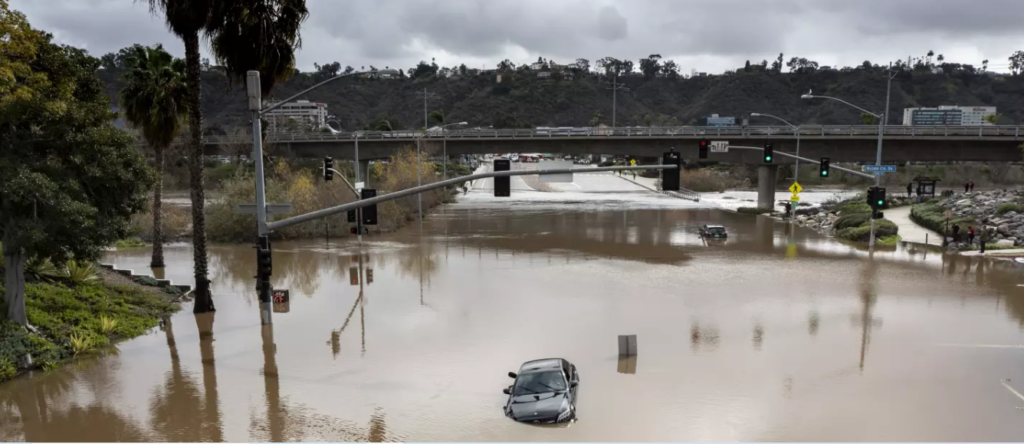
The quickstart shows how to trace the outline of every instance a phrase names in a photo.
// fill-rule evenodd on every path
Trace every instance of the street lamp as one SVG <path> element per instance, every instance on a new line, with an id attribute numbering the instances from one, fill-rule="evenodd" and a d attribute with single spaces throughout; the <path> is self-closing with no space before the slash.
<path id="1" fill-rule="evenodd" d="M 880 165 L 881 163 L 885 117 L 884 113 L 877 114 L 838 98 L 828 96 L 814 95 L 812 91 L 808 91 L 808 93 L 801 95 L 801 99 L 813 99 L 817 98 L 833 100 L 844 104 L 873 116 L 878 120 L 878 130 L 876 160 L 876 165 Z M 875 228 L 876 224 L 874 215 L 872 215 L 870 227 L 869 248 L 873 250 L 875 243 Z M 880 185 L 880 176 L 875 175 L 875 188 Z M 888 109 L 888 93 L 889 87 L 887 87 L 886 109 Z M 891 81 L 893 76 L 889 76 L 889 84 L 891 88 Z"/>
<path id="2" fill-rule="evenodd" d="M 381 71 L 357 72 L 342 74 L 325 80 L 292 96 L 271 105 L 264 107 L 262 101 L 262 95 L 259 71 L 253 70 L 247 71 L 247 80 L 246 84 L 248 107 L 251 113 L 253 141 L 252 157 L 254 161 L 255 171 L 255 179 L 257 227 L 259 239 L 257 245 L 269 246 L 269 230 L 267 226 L 267 208 L 263 159 L 261 117 L 273 110 L 305 94 L 326 84 L 345 77 L 366 74 L 397 74 L 398 70 L 386 69 Z M 259 298 L 261 306 L 261 320 L 263 324 L 271 324 L 272 303 L 269 278 L 269 273 L 259 279 Z"/>

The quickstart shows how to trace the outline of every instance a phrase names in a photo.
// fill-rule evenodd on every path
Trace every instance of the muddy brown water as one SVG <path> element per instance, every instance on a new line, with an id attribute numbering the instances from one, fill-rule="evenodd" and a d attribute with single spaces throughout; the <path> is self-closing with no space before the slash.
<path id="1" fill-rule="evenodd" d="M 361 249 L 353 242 L 315 240 L 275 243 L 274 284 L 293 293 L 288 313 L 275 313 L 273 326 L 261 326 L 253 285 L 254 251 L 249 245 L 214 245 L 209 249 L 218 312 L 196 317 L 188 305 L 159 330 L 119 345 L 117 351 L 0 385 L 0 439 L 7 441 L 434 441 L 800 441 L 1021 440 L 1024 436 L 1024 385 L 1024 275 L 1012 263 L 951 257 L 905 247 L 869 255 L 809 231 L 758 218 L 705 209 L 680 210 L 454 205 L 423 222 L 390 236 L 367 238 Z M 526 360 L 556 356 L 575 362 L 581 375 L 580 420 L 567 428 L 543 428 L 515 423 L 502 415 L 507 374 Z M 192 269 L 188 245 L 167 247 L 165 276 L 187 283 Z M 137 270 L 146 269 L 148 249 L 112 252 L 106 261 Z M 616 335 L 638 334 L 638 358 L 624 363 L 617 358 Z M 699 225 L 712 222 L 728 226 L 728 241 L 708 244 L 695 234 Z"/>

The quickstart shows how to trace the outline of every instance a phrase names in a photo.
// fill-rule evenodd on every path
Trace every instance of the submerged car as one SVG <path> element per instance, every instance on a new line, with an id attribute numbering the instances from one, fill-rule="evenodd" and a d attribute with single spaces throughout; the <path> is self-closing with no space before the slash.
<path id="1" fill-rule="evenodd" d="M 706 238 L 716 239 L 724 239 L 728 237 L 728 233 L 725 227 L 721 225 L 704 225 L 701 229 L 701 235 Z"/>
<path id="2" fill-rule="evenodd" d="M 515 379 L 513 385 L 503 390 L 509 397 L 504 409 L 506 416 L 520 422 L 542 424 L 567 423 L 576 420 L 576 403 L 578 391 L 579 377 L 574 365 L 562 358 L 547 358 L 523 363 L 518 373 L 509 372 L 508 376 Z"/>

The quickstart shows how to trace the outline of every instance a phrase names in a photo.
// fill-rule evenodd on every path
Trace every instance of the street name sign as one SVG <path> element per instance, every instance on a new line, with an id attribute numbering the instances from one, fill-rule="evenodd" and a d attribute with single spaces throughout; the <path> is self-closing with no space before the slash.
<path id="1" fill-rule="evenodd" d="M 862 165 L 861 167 L 863 172 L 881 173 L 896 172 L 896 165 Z"/>
<path id="2" fill-rule="evenodd" d="M 710 141 L 710 152 L 715 153 L 728 153 L 729 142 L 727 141 Z"/>

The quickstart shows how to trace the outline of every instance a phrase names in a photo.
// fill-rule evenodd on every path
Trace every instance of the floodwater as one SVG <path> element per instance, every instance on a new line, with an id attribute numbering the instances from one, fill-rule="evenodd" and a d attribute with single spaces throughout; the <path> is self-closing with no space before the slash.
<path id="1" fill-rule="evenodd" d="M 274 326 L 261 326 L 253 285 L 255 254 L 249 245 L 210 247 L 217 313 L 195 317 L 188 306 L 150 334 L 119 345 L 117 351 L 45 373 L 40 372 L 0 386 L 0 439 L 7 441 L 652 441 L 1019 441 L 1024 438 L 1024 274 L 1011 262 L 952 257 L 906 247 L 869 254 L 809 231 L 759 218 L 708 209 L 652 205 L 637 207 L 595 199 L 562 203 L 524 200 L 496 203 L 482 195 L 438 210 L 424 222 L 392 235 L 369 237 L 362 243 L 315 240 L 274 244 L 274 286 L 292 291 L 287 313 L 274 313 Z M 580 371 L 579 421 L 566 428 L 537 427 L 513 422 L 502 415 L 508 377 L 524 360 L 564 356 Z M 189 246 L 167 248 L 167 278 L 188 283 L 191 267 Z M 145 249 L 111 253 L 108 262 L 143 271 L 150 252 Z M 695 233 L 706 222 L 726 225 L 730 240 L 708 244 Z M 638 357 L 617 359 L 617 336 L 637 334 Z"/>

